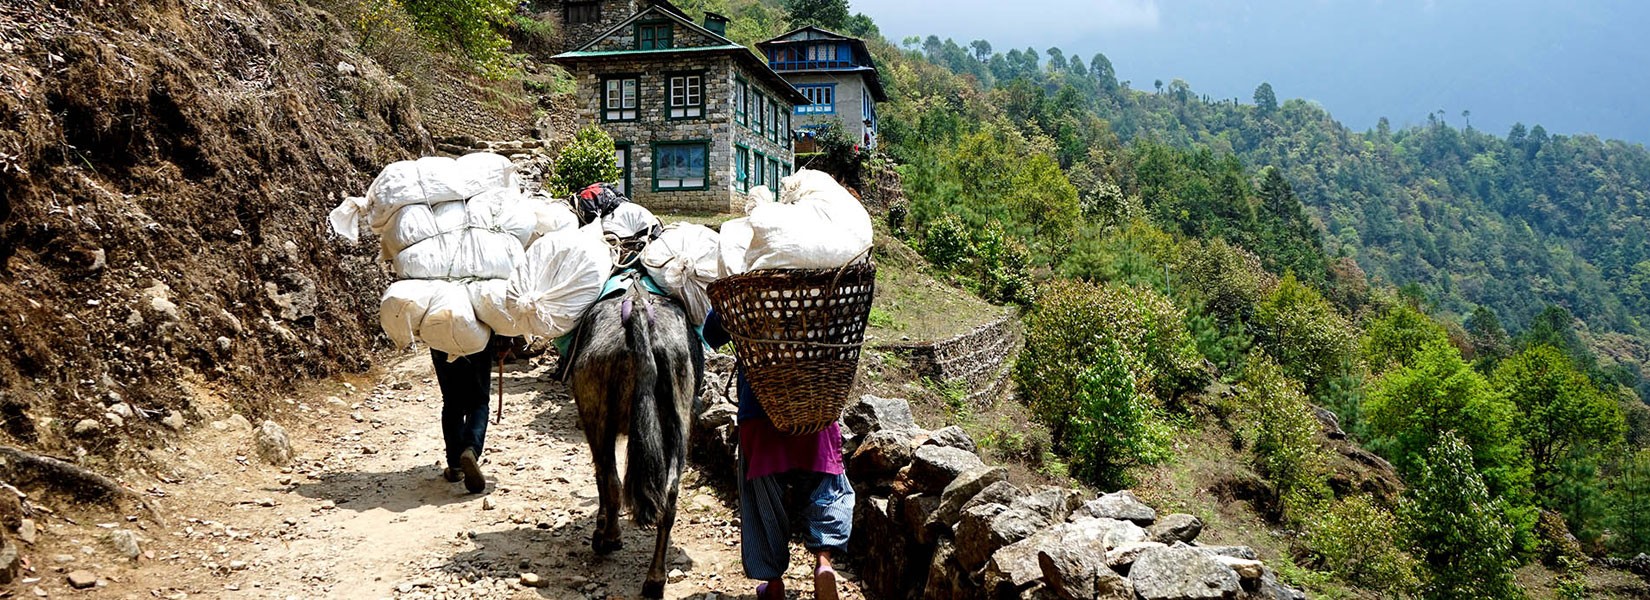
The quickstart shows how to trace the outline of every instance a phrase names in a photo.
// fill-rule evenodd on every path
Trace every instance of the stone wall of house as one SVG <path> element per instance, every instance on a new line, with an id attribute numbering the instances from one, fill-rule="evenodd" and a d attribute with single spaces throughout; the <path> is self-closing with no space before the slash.
<path id="1" fill-rule="evenodd" d="M 1011 313 L 978 327 L 973 330 L 938 342 L 880 345 L 878 349 L 904 357 L 911 369 L 920 376 L 939 382 L 962 382 L 968 392 L 967 401 L 976 406 L 984 408 L 1006 391 L 1008 379 L 1006 367 L 1009 358 L 1017 352 L 1021 339 L 1017 321 Z"/>
<path id="2" fill-rule="evenodd" d="M 660 14 L 643 17 L 640 22 L 669 22 L 672 26 L 672 48 L 700 47 L 726 45 L 724 41 L 715 39 L 700 32 L 684 26 L 664 15 Z M 626 27 L 603 39 L 590 50 L 596 51 L 619 51 L 635 49 L 636 27 Z"/>
<path id="3" fill-rule="evenodd" d="M 567 22 L 566 12 L 568 4 L 587 4 L 587 2 L 569 2 L 565 0 L 535 0 L 537 5 L 559 27 L 560 37 L 560 45 L 554 50 L 558 53 L 577 49 L 636 13 L 644 6 L 642 0 L 600 0 L 600 19 L 592 23 L 571 24 Z"/>

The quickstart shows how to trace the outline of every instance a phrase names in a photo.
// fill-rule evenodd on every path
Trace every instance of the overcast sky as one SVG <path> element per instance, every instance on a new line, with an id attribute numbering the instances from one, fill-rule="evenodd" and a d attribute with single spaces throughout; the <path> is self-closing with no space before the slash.
<path id="1" fill-rule="evenodd" d="M 1650 21 L 1650 2 L 1631 0 L 1271 0 L 1267 1 L 1183 0 L 950 0 L 942 3 L 905 0 L 852 0 L 854 10 L 872 16 L 890 40 L 934 34 L 963 43 L 984 38 L 1001 52 L 1011 48 L 1060 48 L 1069 56 L 1104 52 L 1113 62 L 1120 80 L 1132 80 L 1134 89 L 1151 90 L 1153 80 L 1185 79 L 1198 93 L 1250 102 L 1256 84 L 1270 81 L 1280 99 L 1301 97 L 1321 103 L 1345 124 L 1361 131 L 1385 115 L 1396 125 L 1424 123 L 1429 112 L 1444 110 L 1451 125 L 1463 126 L 1462 110 L 1470 110 L 1472 126 L 1503 135 L 1512 123 L 1541 124 L 1554 133 L 1586 133 L 1650 143 Z"/>

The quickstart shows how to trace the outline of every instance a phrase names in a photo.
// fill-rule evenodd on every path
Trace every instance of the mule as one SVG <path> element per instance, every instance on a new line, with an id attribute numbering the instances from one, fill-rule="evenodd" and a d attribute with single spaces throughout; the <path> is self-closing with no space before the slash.
<path id="1" fill-rule="evenodd" d="M 648 293 L 635 284 L 622 295 L 597 302 L 582 319 L 575 336 L 571 380 L 582 428 L 593 455 L 600 504 L 591 543 L 598 556 L 614 552 L 623 546 L 619 519 L 621 504 L 627 505 L 636 526 L 657 528 L 654 550 L 641 595 L 647 598 L 662 598 L 667 578 L 665 558 L 676 513 L 680 478 L 686 461 L 688 438 L 698 384 L 703 375 L 704 351 L 683 309 L 673 299 Z M 625 476 L 621 485 L 616 463 L 617 437 L 628 436 Z"/>

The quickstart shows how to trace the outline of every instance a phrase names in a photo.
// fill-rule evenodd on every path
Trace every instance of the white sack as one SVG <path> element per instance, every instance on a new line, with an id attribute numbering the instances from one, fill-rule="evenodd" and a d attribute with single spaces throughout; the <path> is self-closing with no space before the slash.
<path id="1" fill-rule="evenodd" d="M 459 175 L 460 185 L 466 193 L 466 197 L 472 196 L 491 190 L 510 190 L 519 191 L 521 186 L 514 163 L 502 155 L 490 152 L 475 152 L 456 158 L 456 170 Z"/>
<path id="2" fill-rule="evenodd" d="M 370 225 L 376 230 L 382 230 L 394 215 L 399 207 L 412 204 L 437 204 L 449 201 L 466 199 L 469 195 L 455 159 L 440 157 L 425 157 L 414 161 L 400 161 L 385 167 L 369 188 L 367 194 Z"/>
<path id="3" fill-rule="evenodd" d="M 548 234 L 574 230 L 579 226 L 578 219 L 570 205 L 562 201 L 550 201 L 535 198 L 527 200 L 535 217 L 535 225 L 533 235 L 533 240 Z"/>
<path id="4" fill-rule="evenodd" d="M 803 170 L 784 179 L 781 196 L 792 201 L 758 205 L 751 213 L 750 222 L 753 234 L 747 257 L 750 270 L 789 268 L 838 268 L 860 257 L 872 246 L 872 226 L 870 218 L 861 203 L 826 174 L 812 170 Z"/>
<path id="5" fill-rule="evenodd" d="M 767 186 L 763 185 L 752 189 L 746 196 L 746 200 L 743 207 L 743 213 L 747 216 L 754 212 L 758 206 L 775 202 L 772 191 Z"/>
<path id="6" fill-rule="evenodd" d="M 625 202 L 618 205 L 610 215 L 602 219 L 604 232 L 614 234 L 622 238 L 628 238 L 661 224 L 660 220 L 644 207 L 632 202 Z"/>
<path id="7" fill-rule="evenodd" d="M 365 197 L 346 197 L 339 205 L 329 212 L 329 222 L 334 232 L 351 242 L 359 241 L 359 219 L 367 211 L 368 203 Z"/>
<path id="8" fill-rule="evenodd" d="M 397 348 L 405 348 L 418 338 L 418 331 L 433 300 L 446 282 L 430 280 L 407 279 L 392 283 L 382 295 L 380 307 L 380 324 Z"/>
<path id="9" fill-rule="evenodd" d="M 507 311 L 516 318 L 525 322 L 530 333 L 536 336 L 559 337 L 571 331 L 588 308 L 595 303 L 613 267 L 609 247 L 603 239 L 600 226 L 594 224 L 577 229 L 548 235 L 536 241 L 527 251 L 523 261 L 510 280 L 507 296 Z"/>
<path id="10" fill-rule="evenodd" d="M 521 261 L 523 250 L 518 239 L 510 234 L 471 228 L 466 228 L 459 231 L 445 233 L 414 244 L 395 255 L 393 261 L 396 273 L 403 279 L 507 279 Z"/>
<path id="11" fill-rule="evenodd" d="M 434 281 L 436 292 L 431 297 L 430 306 L 421 323 L 418 332 L 420 339 L 431 348 L 446 353 L 454 358 L 480 352 L 486 348 L 492 334 L 491 329 L 476 318 L 466 286 L 460 283 L 445 281 Z"/>
<path id="12" fill-rule="evenodd" d="M 682 301 L 692 322 L 696 325 L 701 324 L 711 308 L 706 288 L 720 276 L 721 266 L 719 235 L 714 231 L 701 225 L 686 223 L 674 223 L 664 229 L 660 236 L 645 247 L 641 257 L 643 265 L 648 273 L 666 292 Z"/>
<path id="13" fill-rule="evenodd" d="M 483 323 L 491 328 L 498 335 L 509 337 L 523 336 L 530 333 L 524 320 L 518 319 L 507 309 L 508 279 L 488 279 L 468 282 L 465 284 L 476 316 Z"/>
<path id="14" fill-rule="evenodd" d="M 720 277 L 742 274 L 748 271 L 747 256 L 753 234 L 748 217 L 729 220 L 721 225 L 719 239 Z"/>
<path id="15" fill-rule="evenodd" d="M 439 235 L 463 230 L 466 223 L 466 210 L 464 202 L 445 202 L 432 206 L 420 204 L 402 206 L 379 233 L 381 237 L 380 243 L 385 255 L 392 257 L 413 245 Z"/>
<path id="16" fill-rule="evenodd" d="M 480 193 L 466 202 L 466 223 L 468 227 L 509 234 L 515 237 L 523 248 L 530 242 L 537 224 L 536 217 L 526 197 L 517 190 L 505 188 L 499 188 Z"/>

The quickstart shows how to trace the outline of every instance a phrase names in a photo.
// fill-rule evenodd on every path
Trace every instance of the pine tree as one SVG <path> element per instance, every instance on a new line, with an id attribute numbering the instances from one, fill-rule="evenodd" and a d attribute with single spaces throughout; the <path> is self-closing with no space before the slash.
<path id="1" fill-rule="evenodd" d="M 1523 596 L 1513 583 L 1513 527 L 1508 523 L 1505 504 L 1491 496 L 1473 463 L 1471 448 L 1453 433 L 1448 433 L 1430 449 L 1400 511 L 1414 552 L 1424 565 L 1423 598 L 1443 600 L 1505 599 Z"/>

